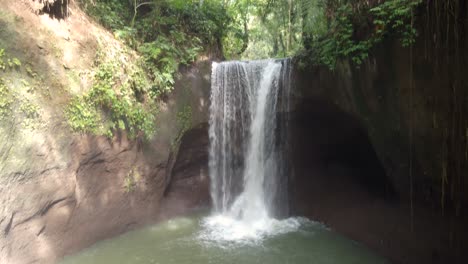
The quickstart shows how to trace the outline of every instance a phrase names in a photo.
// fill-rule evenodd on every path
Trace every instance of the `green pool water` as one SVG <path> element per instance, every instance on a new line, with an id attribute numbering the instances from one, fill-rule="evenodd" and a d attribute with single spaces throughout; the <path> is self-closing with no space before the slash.
<path id="1" fill-rule="evenodd" d="M 261 229 L 256 229 L 249 225 L 240 225 L 233 220 L 198 215 L 173 219 L 153 226 L 126 233 L 118 237 L 103 241 L 75 255 L 64 258 L 61 264 L 105 264 L 109 263 L 136 264 L 164 264 L 251 263 L 287 264 L 291 263 L 306 264 L 322 264 L 341 263 L 345 264 L 388 263 L 385 259 L 378 256 L 359 244 L 327 229 L 321 224 L 302 218 L 291 218 L 286 220 L 261 223 L 268 227 Z"/>

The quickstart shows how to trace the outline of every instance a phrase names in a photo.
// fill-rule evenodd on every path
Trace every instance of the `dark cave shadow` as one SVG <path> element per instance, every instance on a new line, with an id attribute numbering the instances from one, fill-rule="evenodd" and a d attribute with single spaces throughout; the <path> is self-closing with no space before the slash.
<path id="1" fill-rule="evenodd" d="M 326 181 L 333 181 L 337 184 L 343 184 L 347 183 L 376 197 L 391 200 L 397 197 L 394 186 L 387 176 L 384 168 L 373 147 L 366 130 L 359 120 L 350 114 L 345 112 L 327 100 L 318 97 L 301 101 L 291 116 L 291 132 L 293 161 L 296 173 L 295 177 L 310 177 L 309 172 L 314 171 L 314 177 L 319 177 Z"/>

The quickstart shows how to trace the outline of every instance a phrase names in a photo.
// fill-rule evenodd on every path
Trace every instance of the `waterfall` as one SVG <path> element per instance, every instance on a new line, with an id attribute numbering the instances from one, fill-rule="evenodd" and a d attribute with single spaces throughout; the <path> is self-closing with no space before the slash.
<path id="1" fill-rule="evenodd" d="M 287 119 L 285 115 L 289 108 L 290 70 L 290 59 L 275 60 L 274 59 L 255 61 L 234 61 L 212 64 L 212 81 L 210 115 L 210 148 L 209 165 L 211 184 L 211 193 L 215 214 L 219 217 L 211 219 L 214 225 L 224 221 L 225 225 L 231 227 L 236 223 L 242 225 L 231 232 L 230 237 L 236 234 L 242 237 L 247 235 L 256 236 L 263 234 L 275 223 L 279 222 L 275 217 L 288 215 L 287 187 L 288 169 L 285 165 L 285 158 L 287 135 Z"/>

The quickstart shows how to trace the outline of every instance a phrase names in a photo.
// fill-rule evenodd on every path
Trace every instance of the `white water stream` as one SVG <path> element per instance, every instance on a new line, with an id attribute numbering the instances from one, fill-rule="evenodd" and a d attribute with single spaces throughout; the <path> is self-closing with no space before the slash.
<path id="1" fill-rule="evenodd" d="M 115 238 L 103 241 L 73 256 L 66 257 L 61 263 L 66 264 L 108 263 L 155 264 L 195 264 L 218 263 L 235 264 L 239 263 L 250 264 L 262 263 L 279 264 L 291 263 L 300 264 L 326 264 L 330 263 L 351 264 L 382 264 L 389 263 L 356 243 L 346 239 L 327 229 L 322 225 L 304 218 L 283 218 L 288 215 L 287 198 L 288 174 L 287 159 L 287 118 L 281 117 L 281 113 L 287 112 L 289 101 L 289 60 L 265 60 L 246 62 L 226 62 L 213 65 L 210 125 L 210 164 L 211 192 L 215 210 L 208 216 L 201 214 L 178 218 L 124 234 Z"/>
<path id="2" fill-rule="evenodd" d="M 214 63 L 212 69 L 212 85 L 210 115 L 210 167 L 211 193 L 215 211 L 213 216 L 206 219 L 205 224 L 207 231 L 205 238 L 217 240 L 240 241 L 256 241 L 268 236 L 297 230 L 301 222 L 295 219 L 276 220 L 274 216 L 287 214 L 287 178 L 283 155 L 285 138 L 276 138 L 285 133 L 277 119 L 278 113 L 288 107 L 289 78 L 290 68 L 289 60 L 270 60 L 241 62 L 237 61 Z"/>

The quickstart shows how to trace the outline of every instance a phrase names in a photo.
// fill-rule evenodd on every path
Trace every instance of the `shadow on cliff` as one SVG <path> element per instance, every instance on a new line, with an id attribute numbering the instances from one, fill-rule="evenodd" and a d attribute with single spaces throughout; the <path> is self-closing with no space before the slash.
<path id="1" fill-rule="evenodd" d="M 65 140 L 64 136 L 55 138 L 51 136 L 30 149 L 34 162 L 43 162 L 43 169 L 27 171 L 27 177 L 40 180 L 25 181 L 23 184 L 13 187 L 9 194 L 13 200 L 24 199 L 30 206 L 26 207 L 21 204 L 11 204 L 12 216 L 3 232 L 9 263 L 27 263 L 35 260 L 41 263 L 51 263 L 65 255 L 74 253 L 100 240 L 114 236 L 143 225 L 157 222 L 162 197 L 165 187 L 165 162 L 158 163 L 157 152 L 152 145 L 139 146 L 136 141 L 131 141 L 124 135 L 119 139 L 110 140 L 101 136 L 76 135 L 68 138 L 68 142 L 58 142 Z M 40 146 L 47 152 L 44 156 L 34 157 Z"/>
<path id="2" fill-rule="evenodd" d="M 301 101 L 291 116 L 293 160 L 295 171 L 294 179 L 310 182 L 319 191 L 327 189 L 327 196 L 341 196 L 346 189 L 355 190 L 378 198 L 390 200 L 397 198 L 394 188 L 387 176 L 385 170 L 375 152 L 367 134 L 359 120 L 324 99 L 314 98 Z M 320 186 L 312 183 L 320 180 Z M 326 183 L 327 188 L 323 188 Z"/>
<path id="3" fill-rule="evenodd" d="M 160 218 L 165 219 L 186 213 L 191 210 L 207 209 L 211 204 L 209 172 L 208 165 L 209 148 L 208 123 L 202 123 L 187 131 L 182 137 L 179 148 L 177 152 L 172 154 L 175 155 L 173 164 L 169 171 L 170 177 L 167 187 L 164 193 L 164 197 L 161 208 Z"/>
<path id="4" fill-rule="evenodd" d="M 302 100 L 292 115 L 291 123 L 292 129 L 292 158 L 294 173 L 290 186 L 291 210 L 294 215 L 303 215 L 324 223 L 339 232 L 364 244 L 395 263 L 463 263 L 463 246 L 467 245 L 466 236 L 454 236 L 453 232 L 467 233 L 467 231 L 462 222 L 453 217 L 444 217 L 431 208 L 418 203 L 412 205 L 396 193 L 383 167 L 361 122 L 350 114 L 346 113 L 328 101 L 317 97 Z"/>

